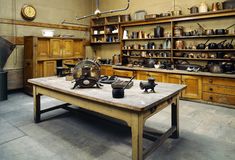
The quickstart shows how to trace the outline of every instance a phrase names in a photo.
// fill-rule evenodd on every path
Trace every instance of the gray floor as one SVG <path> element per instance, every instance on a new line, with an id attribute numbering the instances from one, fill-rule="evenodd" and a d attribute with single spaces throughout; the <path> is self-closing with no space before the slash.
<path id="1" fill-rule="evenodd" d="M 9 95 L 9 100 L 0 102 L 0 160 L 131 160 L 131 142 L 130 129 L 121 125 L 90 114 L 81 112 L 77 113 L 73 113 L 63 110 L 59 110 L 48 113 L 43 116 L 43 119 L 49 119 L 38 124 L 34 124 L 33 119 L 33 108 L 32 97 L 26 95 L 22 93 L 14 93 Z M 168 140 L 147 159 L 158 160 L 235 160 L 235 110 L 221 107 L 196 103 L 184 101 L 180 101 L 180 138 L 177 140 Z M 166 130 L 170 125 L 170 107 L 148 120 L 146 126 L 157 129 Z M 42 106 L 50 106 L 62 103 L 44 96 L 42 102 Z M 144 145 L 151 143 L 144 140 Z"/>

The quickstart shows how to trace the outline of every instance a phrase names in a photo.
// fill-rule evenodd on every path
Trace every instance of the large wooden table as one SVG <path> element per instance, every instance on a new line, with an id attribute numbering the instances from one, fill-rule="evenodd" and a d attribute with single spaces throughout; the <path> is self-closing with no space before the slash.
<path id="1" fill-rule="evenodd" d="M 144 93 L 139 87 L 139 81 L 135 80 L 132 88 L 125 90 L 125 97 L 121 99 L 116 99 L 112 98 L 112 89 L 110 85 L 106 84 L 101 88 L 77 89 L 72 90 L 73 84 L 63 78 L 53 77 L 42 78 L 30 79 L 29 82 L 33 84 L 34 108 L 34 119 L 36 124 L 42 119 L 40 118 L 41 114 L 55 109 L 68 107 L 64 105 L 56 106 L 52 108 L 41 110 L 40 107 L 40 96 L 45 95 L 63 101 L 67 104 L 71 104 L 87 110 L 95 112 L 126 122 L 129 127 L 131 127 L 132 137 L 132 160 L 141 160 L 145 158 L 158 147 L 168 138 L 179 138 L 179 115 L 178 111 L 179 107 L 179 96 L 181 91 L 187 86 L 181 85 L 165 83 L 159 83 L 155 88 L 156 93 Z M 147 131 L 144 130 L 144 124 L 147 119 L 168 106 L 171 105 L 171 118 L 172 126 L 168 131 L 160 135 L 156 136 L 157 134 L 151 130 Z M 147 138 L 155 142 L 150 147 L 143 150 L 143 138 Z"/>

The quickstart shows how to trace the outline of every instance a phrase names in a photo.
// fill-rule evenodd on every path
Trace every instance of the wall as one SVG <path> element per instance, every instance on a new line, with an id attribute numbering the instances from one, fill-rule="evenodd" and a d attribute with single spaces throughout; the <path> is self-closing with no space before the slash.
<path id="1" fill-rule="evenodd" d="M 127 11 L 116 13 L 119 14 L 129 14 L 133 17 L 134 12 L 138 10 L 143 10 L 147 11 L 147 14 L 153 14 L 166 13 L 166 12 L 174 9 L 174 0 L 144 0 L 146 1 L 140 0 L 131 0 L 131 4 L 129 9 Z M 183 1 L 179 0 L 175 0 L 175 9 L 177 10 L 181 9 L 183 14 L 188 14 L 190 13 L 188 9 L 189 8 L 195 5 L 195 6 L 199 6 L 201 2 L 206 2 L 211 9 L 212 2 L 222 2 L 225 0 L 205 0 L 201 1 L 197 0 L 185 0 Z M 119 45 L 115 44 L 117 45 L 112 44 L 112 46 L 110 45 L 105 45 L 94 48 L 96 51 L 96 55 L 101 57 L 104 58 L 111 58 L 113 54 L 120 54 L 120 50 Z M 100 10 L 103 11 L 112 9 L 116 9 L 125 7 L 127 3 L 127 0 L 114 0 L 116 1 L 110 0 L 100 0 Z M 217 26 L 225 27 L 229 25 L 230 24 L 234 23 L 234 19 L 229 19 L 231 20 L 224 22 L 226 23 L 219 23 L 215 22 Z M 204 24 L 205 27 L 214 27 L 214 22 L 212 23 Z M 95 0 L 93 0 L 93 11 L 95 8 Z M 196 26 L 196 24 L 189 24 L 192 26 Z"/>
<path id="2" fill-rule="evenodd" d="M 92 7 L 92 0 L 65 0 L 67 1 L 61 0 L 0 0 L 0 18 L 23 20 L 20 13 L 21 7 L 25 4 L 30 4 L 34 6 L 37 10 L 37 14 L 36 18 L 34 22 L 50 23 L 55 24 L 60 24 L 64 19 L 71 22 L 76 22 L 75 17 L 77 16 L 79 17 L 85 15 L 90 14 L 92 10 L 91 5 Z M 38 27 L 23 26 L 17 25 L 18 26 L 7 24 L 0 24 L 0 36 L 6 37 L 7 36 L 41 36 L 41 30 L 46 28 Z M 9 71 L 14 70 L 14 71 L 18 70 L 18 74 L 22 73 L 23 69 L 23 60 L 24 46 L 19 44 L 11 55 L 6 64 L 5 69 Z M 89 33 L 81 31 L 60 29 L 54 29 L 56 34 L 72 34 L 79 38 L 89 38 Z M 87 20 L 78 22 L 81 23 L 89 24 L 89 18 Z M 88 56 L 91 52 L 90 50 L 88 46 L 87 50 Z"/>

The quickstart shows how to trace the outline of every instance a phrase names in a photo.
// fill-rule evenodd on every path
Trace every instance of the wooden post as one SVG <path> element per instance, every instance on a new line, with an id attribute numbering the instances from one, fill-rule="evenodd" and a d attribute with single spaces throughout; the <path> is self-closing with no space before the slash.
<path id="1" fill-rule="evenodd" d="M 176 127 L 176 131 L 172 134 L 171 138 L 173 138 L 177 139 L 179 136 L 179 95 L 176 100 L 176 102 L 172 103 L 171 108 L 172 119 L 171 117 L 172 121 L 172 128 L 173 126 Z"/>
<path id="2" fill-rule="evenodd" d="M 143 116 L 138 114 L 139 113 L 136 113 L 133 115 L 131 128 L 132 134 L 132 160 L 143 160 L 143 127 L 144 125 Z"/>
<path id="3" fill-rule="evenodd" d="M 40 113 L 41 115 L 40 110 L 40 94 L 37 93 L 36 88 L 37 90 L 36 86 L 33 86 L 33 92 L 34 106 L 34 121 L 35 123 L 39 123 L 40 121 Z"/>

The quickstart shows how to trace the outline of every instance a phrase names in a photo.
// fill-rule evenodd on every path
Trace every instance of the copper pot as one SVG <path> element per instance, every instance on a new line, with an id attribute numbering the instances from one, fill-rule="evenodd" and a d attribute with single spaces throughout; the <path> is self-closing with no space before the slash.
<path id="1" fill-rule="evenodd" d="M 216 11 L 220 10 L 220 6 L 221 6 L 219 2 L 215 2 L 217 3 L 212 3 L 212 11 Z"/>
<path id="2" fill-rule="evenodd" d="M 185 48 L 184 43 L 185 42 L 181 40 L 177 40 L 175 44 L 176 45 L 176 49 L 184 49 Z"/>

